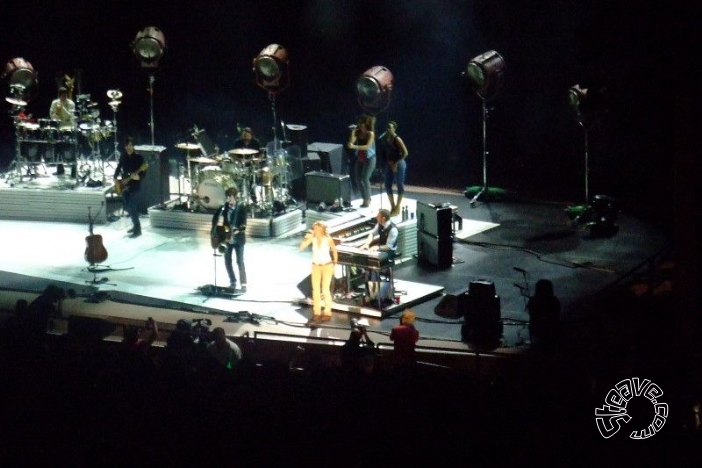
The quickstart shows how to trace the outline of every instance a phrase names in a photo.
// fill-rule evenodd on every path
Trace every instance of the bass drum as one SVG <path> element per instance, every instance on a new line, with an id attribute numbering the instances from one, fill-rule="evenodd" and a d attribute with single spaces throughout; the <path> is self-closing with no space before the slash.
<path id="1" fill-rule="evenodd" d="M 228 188 L 236 186 L 234 178 L 231 174 L 224 173 L 218 168 L 212 168 L 216 170 L 205 170 L 211 168 L 205 168 L 198 174 L 197 199 L 199 204 L 205 208 L 211 209 L 215 209 L 223 205 L 226 200 L 225 192 Z"/>

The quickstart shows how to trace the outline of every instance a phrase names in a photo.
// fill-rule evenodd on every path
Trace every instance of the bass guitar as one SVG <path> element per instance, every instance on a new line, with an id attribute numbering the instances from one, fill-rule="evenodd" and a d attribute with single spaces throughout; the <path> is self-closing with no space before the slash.
<path id="1" fill-rule="evenodd" d="M 91 209 L 89 206 L 89 233 L 90 235 L 85 238 L 87 246 L 84 255 L 86 261 L 91 265 L 93 265 L 104 262 L 108 257 L 108 253 L 103 244 L 102 237 L 101 235 L 97 235 L 93 233 L 93 219 L 91 216 Z"/>
<path id="2" fill-rule="evenodd" d="M 144 162 L 135 172 L 131 173 L 128 177 L 120 179 L 115 181 L 114 188 L 117 195 L 121 195 L 128 187 L 128 185 L 131 180 L 135 180 L 136 175 L 140 174 L 148 169 L 148 164 Z"/>

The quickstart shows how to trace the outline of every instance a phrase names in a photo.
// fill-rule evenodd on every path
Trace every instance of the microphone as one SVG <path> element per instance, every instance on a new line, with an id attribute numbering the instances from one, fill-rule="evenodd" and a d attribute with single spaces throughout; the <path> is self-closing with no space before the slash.
<path id="1" fill-rule="evenodd" d="M 526 271 L 524 269 L 517 267 L 513 267 L 514 270 L 520 272 L 524 274 L 526 274 Z"/>

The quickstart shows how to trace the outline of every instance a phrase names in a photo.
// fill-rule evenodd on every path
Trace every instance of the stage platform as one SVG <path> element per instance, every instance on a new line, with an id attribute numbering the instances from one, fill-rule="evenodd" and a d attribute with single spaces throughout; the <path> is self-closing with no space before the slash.
<path id="1" fill-rule="evenodd" d="M 107 208 L 108 196 L 113 190 L 112 184 L 96 187 L 86 187 L 78 183 L 76 179 L 71 179 L 69 173 L 59 176 L 38 176 L 34 178 L 24 177 L 21 182 L 17 179 L 9 179 L 5 178 L 0 180 L 0 219 L 29 220 L 51 222 L 88 223 L 88 217 L 89 211 L 95 224 L 105 224 L 107 220 Z"/>

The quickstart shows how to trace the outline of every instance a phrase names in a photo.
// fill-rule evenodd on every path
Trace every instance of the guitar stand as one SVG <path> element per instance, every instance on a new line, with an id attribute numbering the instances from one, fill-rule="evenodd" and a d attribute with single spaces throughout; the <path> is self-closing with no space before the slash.
<path id="1" fill-rule="evenodd" d="M 93 280 L 85 280 L 86 284 L 103 284 L 109 281 L 109 278 L 103 277 L 98 279 L 97 274 L 111 270 L 111 268 L 100 268 L 95 264 L 90 264 L 87 269 L 89 272 L 93 273 Z"/>
<path id="2" fill-rule="evenodd" d="M 238 292 L 231 288 L 227 287 L 217 286 L 217 258 L 223 256 L 217 253 L 217 249 L 213 249 L 213 262 L 214 280 L 214 284 L 207 284 L 197 288 L 200 292 L 207 296 L 202 303 L 204 303 L 212 297 L 230 298 L 235 298 L 243 294 L 243 292 Z"/>

